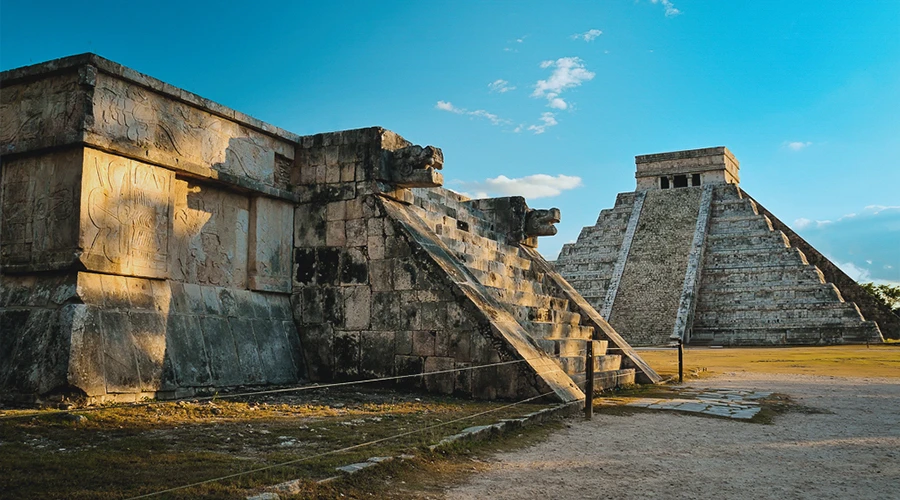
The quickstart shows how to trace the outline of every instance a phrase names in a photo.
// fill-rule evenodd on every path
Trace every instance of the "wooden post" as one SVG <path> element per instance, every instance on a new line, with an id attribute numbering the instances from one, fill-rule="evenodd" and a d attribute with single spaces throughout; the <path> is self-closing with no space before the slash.
<path id="1" fill-rule="evenodd" d="M 683 343 L 680 339 L 678 342 L 678 363 L 679 383 L 683 383 L 683 356 L 684 352 Z"/>
<path id="2" fill-rule="evenodd" d="M 589 420 L 592 418 L 593 410 L 594 377 L 594 369 L 593 340 L 587 340 L 586 356 L 585 360 L 586 364 L 585 374 L 586 372 L 585 395 L 585 418 Z"/>

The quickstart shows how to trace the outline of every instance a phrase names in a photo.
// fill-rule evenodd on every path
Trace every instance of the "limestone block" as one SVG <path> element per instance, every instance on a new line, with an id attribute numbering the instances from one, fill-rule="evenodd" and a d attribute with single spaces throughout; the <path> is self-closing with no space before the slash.
<path id="1" fill-rule="evenodd" d="M 69 144 L 80 139 L 84 118 L 85 90 L 79 84 L 82 78 L 77 72 L 72 72 L 19 84 L 4 86 L 0 96 L 0 142 L 3 146 L 2 153 L 21 152 L 54 145 Z"/>
<path id="2" fill-rule="evenodd" d="M 129 322 L 132 328 L 131 332 L 134 344 L 134 356 L 141 383 L 139 387 L 142 391 L 149 392 L 160 390 L 174 390 L 176 386 L 173 372 L 164 373 L 164 367 L 171 370 L 171 365 L 163 366 L 166 355 L 166 321 L 164 317 L 154 312 L 140 312 L 132 311 L 129 315 Z"/>
<path id="3" fill-rule="evenodd" d="M 426 376 L 424 378 L 426 389 L 431 392 L 435 392 L 443 394 L 451 394 L 454 390 L 454 384 L 457 377 L 455 373 L 445 373 L 441 374 Z M 454 358 L 433 356 L 425 359 L 424 366 L 424 372 L 430 372 L 452 370 L 455 366 Z"/>
<path id="4" fill-rule="evenodd" d="M 303 352 L 311 381 L 329 380 L 332 376 L 334 361 L 333 353 L 334 333 L 332 325 L 326 324 L 308 325 L 300 327 L 298 331 L 304 348 Z"/>
<path id="5" fill-rule="evenodd" d="M 169 246 L 169 266 L 173 279 L 193 283 L 239 288 L 244 288 L 247 283 L 247 267 L 249 228 L 249 202 L 246 197 L 192 181 L 177 179 L 174 184 L 174 213 L 173 234 Z"/>
<path id="6" fill-rule="evenodd" d="M 0 267 L 10 270 L 29 271 L 60 269 L 68 267 L 76 260 L 79 249 L 78 241 L 82 152 L 77 149 L 4 162 L 2 180 L 0 187 Z M 6 99 L 6 88 L 2 97 Z"/>
<path id="7" fill-rule="evenodd" d="M 394 366 L 393 359 L 395 352 L 394 343 L 395 333 L 390 331 L 362 331 L 360 334 L 360 375 L 367 378 L 374 377 L 384 377 L 392 375 Z"/>
<path id="8" fill-rule="evenodd" d="M 87 269 L 94 271 L 146 277 L 164 278 L 168 276 L 167 259 L 172 222 L 172 192 L 174 180 L 174 172 L 140 162 L 90 149 L 85 149 L 80 209 L 81 223 L 80 246 L 84 249 L 80 259 Z"/>
<path id="9" fill-rule="evenodd" d="M 199 320 L 203 338 L 206 346 L 213 385 L 221 387 L 236 386 L 242 384 L 242 374 L 236 368 L 241 366 L 237 351 L 236 344 L 229 324 L 226 319 L 215 316 L 201 316 Z"/>
<path id="10" fill-rule="evenodd" d="M 435 356 L 435 349 L 437 333 L 433 331 L 414 331 L 412 336 L 413 342 L 412 354 L 418 356 Z"/>
<path id="11" fill-rule="evenodd" d="M 422 374 L 424 367 L 424 358 L 417 356 L 394 355 L 394 371 L 395 375 L 411 375 Z M 417 388 L 422 386 L 421 377 L 409 377 L 411 378 L 402 379 L 397 383 L 400 385 Z"/>
<path id="12" fill-rule="evenodd" d="M 141 382 L 135 356 L 135 343 L 131 334 L 132 328 L 127 312 L 102 310 L 99 315 L 103 347 L 103 364 L 107 393 L 130 393 L 137 392 L 141 386 Z"/>
<path id="13" fill-rule="evenodd" d="M 371 293 L 368 287 L 343 287 L 344 303 L 343 307 L 344 313 L 344 326 L 349 329 L 358 330 L 365 330 L 369 328 L 371 321 Z"/>
<path id="14" fill-rule="evenodd" d="M 334 374 L 336 378 L 356 378 L 359 374 L 360 350 L 360 332 L 345 332 L 337 331 L 334 336 L 333 350 L 334 360 Z"/>
<path id="15" fill-rule="evenodd" d="M 323 246 L 325 243 L 327 227 L 326 224 L 326 208 L 324 204 L 315 204 L 307 203 L 296 206 L 294 217 L 294 245 L 297 247 L 310 247 Z"/>
<path id="16" fill-rule="evenodd" d="M 196 316 L 177 314 L 173 314 L 168 317 L 166 337 L 167 357 L 171 358 L 177 382 L 180 387 L 203 387 L 212 385 L 213 381 L 210 371 L 210 364 L 199 321 Z"/>
<path id="17" fill-rule="evenodd" d="M 106 394 L 106 385 L 103 364 L 103 343 L 100 330 L 99 308 L 78 304 L 69 305 L 66 316 L 70 318 L 69 322 L 71 326 L 70 349 L 70 355 L 67 372 L 68 383 L 82 390 L 90 396 Z"/>
<path id="18" fill-rule="evenodd" d="M 235 340 L 240 368 L 244 380 L 251 384 L 258 384 L 267 382 L 267 378 L 264 373 L 265 365 L 261 358 L 261 343 L 258 342 L 253 327 L 253 320 L 246 318 L 229 318 L 228 322 L 233 334 Z"/>
<path id="19" fill-rule="evenodd" d="M 366 256 L 361 248 L 347 248 L 342 254 L 340 270 L 340 284 L 364 284 L 368 282 L 368 265 Z"/>
<path id="20" fill-rule="evenodd" d="M 294 210 L 291 204 L 270 198 L 256 197 L 251 200 L 250 207 L 249 250 L 249 287 L 254 290 L 277 292 L 289 292 L 291 288 L 291 258 L 293 222 Z"/>

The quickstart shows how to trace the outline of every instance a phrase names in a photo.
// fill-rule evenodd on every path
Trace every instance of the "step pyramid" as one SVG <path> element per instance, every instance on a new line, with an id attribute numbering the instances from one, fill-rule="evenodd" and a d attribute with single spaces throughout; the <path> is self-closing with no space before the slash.
<path id="1" fill-rule="evenodd" d="M 653 345 L 679 341 L 693 344 L 742 345 L 859 343 L 882 341 L 882 330 L 900 336 L 900 320 L 871 298 L 861 287 L 739 188 L 738 162 L 725 147 L 637 156 L 637 191 L 618 194 L 614 208 L 602 210 L 595 225 L 583 229 L 576 242 L 564 246 L 554 266 L 631 344 Z"/>

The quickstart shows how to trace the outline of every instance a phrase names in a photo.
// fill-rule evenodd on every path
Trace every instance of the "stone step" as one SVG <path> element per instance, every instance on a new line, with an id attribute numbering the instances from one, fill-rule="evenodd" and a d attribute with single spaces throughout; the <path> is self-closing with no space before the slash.
<path id="1" fill-rule="evenodd" d="M 594 374 L 594 386 L 595 392 L 597 392 L 618 387 L 624 387 L 634 385 L 636 374 L 635 369 L 630 368 L 626 369 L 621 369 L 602 372 Z M 585 374 L 580 374 L 570 375 L 570 378 L 580 387 L 584 388 Z"/>
<path id="2" fill-rule="evenodd" d="M 618 258 L 618 251 L 614 253 L 602 253 L 594 254 L 582 251 L 574 252 L 570 252 L 563 258 L 561 253 L 561 257 L 557 262 L 562 264 L 563 263 L 567 265 L 577 265 L 588 264 L 599 267 L 614 266 L 614 265 Z"/>
<path id="3" fill-rule="evenodd" d="M 718 290 L 714 293 L 701 294 L 697 300 L 697 309 L 722 307 L 737 308 L 756 308 L 758 303 L 773 302 L 788 302 L 798 304 L 807 304 L 823 302 L 841 302 L 842 298 L 837 289 L 830 283 L 816 283 L 812 284 L 792 285 L 773 285 L 762 287 L 745 287 L 723 288 Z"/>
<path id="4" fill-rule="evenodd" d="M 715 217 L 711 218 L 708 234 L 712 235 L 727 234 L 739 234 L 749 232 L 772 231 L 773 229 L 770 221 L 764 216 L 752 214 L 746 215 L 738 215 Z"/>
<path id="5" fill-rule="evenodd" d="M 568 300 L 547 295 L 524 292 L 491 287 L 486 287 L 488 292 L 495 298 L 502 303 L 519 307 L 523 306 L 544 308 L 560 310 L 568 310 Z"/>
<path id="6" fill-rule="evenodd" d="M 562 356 L 569 357 L 581 356 L 584 357 L 586 353 L 586 345 L 589 340 L 577 339 L 534 339 L 545 352 L 556 357 Z M 599 356 L 607 354 L 608 341 L 593 340 L 594 344 L 594 355 Z"/>
<path id="7" fill-rule="evenodd" d="M 849 342 L 864 342 L 877 338 L 877 328 L 873 322 L 865 321 L 851 326 L 829 327 L 790 326 L 719 328 L 693 327 L 689 345 L 728 345 L 733 346 L 774 344 L 829 344 Z"/>
<path id="8" fill-rule="evenodd" d="M 804 284 L 808 285 L 817 283 L 821 284 L 825 282 L 820 270 L 813 265 L 798 266 L 774 265 L 765 267 L 759 266 L 752 266 L 741 268 L 718 269 L 714 268 L 704 268 L 701 276 L 701 293 L 713 293 L 720 289 L 726 289 L 736 286 L 742 287 L 751 286 L 781 286 L 797 284 Z"/>
<path id="9" fill-rule="evenodd" d="M 524 292 L 536 295 L 544 295 L 543 286 L 538 282 L 527 279 L 513 279 L 497 273 L 481 271 L 476 269 L 470 269 L 470 271 L 479 281 L 484 286 L 503 290 Z"/>
<path id="10" fill-rule="evenodd" d="M 585 364 L 586 356 L 560 356 L 557 360 L 565 373 L 570 376 L 579 374 L 583 376 L 585 373 Z M 594 356 L 594 372 L 596 373 L 621 369 L 621 355 L 617 354 L 605 354 L 607 355 Z"/>
<path id="11" fill-rule="evenodd" d="M 581 321 L 581 314 L 567 310 L 527 306 L 520 305 L 514 308 L 514 315 L 518 321 L 540 322 L 579 325 Z"/>
<path id="12" fill-rule="evenodd" d="M 833 308 L 824 304 L 818 305 L 813 309 L 805 309 L 793 308 L 789 309 L 773 308 L 746 309 L 737 311 L 699 311 L 695 313 L 693 325 L 702 328 L 725 327 L 733 327 L 737 325 L 757 327 L 768 327 L 774 325 L 783 327 L 794 326 L 854 326 L 862 322 L 862 318 L 854 305 L 846 303 L 836 303 L 844 308 Z"/>
<path id="13" fill-rule="evenodd" d="M 738 234 L 707 234 L 707 248 L 713 251 L 724 251 L 730 249 L 745 249 L 756 248 L 760 249 L 769 248 L 781 248 L 790 247 L 789 241 L 783 233 L 779 231 L 757 231 Z"/>
<path id="14" fill-rule="evenodd" d="M 536 339 L 573 339 L 588 340 L 593 338 L 594 329 L 590 326 L 586 326 L 558 323 L 536 322 L 523 322 L 523 326 L 530 335 Z"/>
<path id="15" fill-rule="evenodd" d="M 795 248 L 780 248 L 768 250 L 754 248 L 732 251 L 721 251 L 707 252 L 704 257 L 704 267 L 709 268 L 725 269 L 751 267 L 769 267 L 773 265 L 785 265 L 806 266 L 808 262 L 803 254 Z"/>

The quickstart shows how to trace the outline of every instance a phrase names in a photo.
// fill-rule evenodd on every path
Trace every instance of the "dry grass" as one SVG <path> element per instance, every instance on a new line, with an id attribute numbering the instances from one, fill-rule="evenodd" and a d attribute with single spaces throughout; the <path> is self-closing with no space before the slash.
<path id="1" fill-rule="evenodd" d="M 408 436 L 366 447 L 183 490 L 160 498 L 241 498 L 255 488 L 298 478 L 308 480 L 305 497 L 333 498 L 348 492 L 377 491 L 378 484 L 369 484 L 365 476 L 320 486 L 314 481 L 338 475 L 334 467 L 362 461 L 374 456 L 395 456 L 413 451 L 418 457 L 405 465 L 410 471 L 453 468 L 454 459 L 445 464 L 422 447 L 469 426 L 493 423 L 502 418 L 516 417 L 546 406 L 525 404 L 433 429 L 427 427 L 504 406 L 505 402 L 484 402 L 389 391 L 356 392 L 345 390 L 321 390 L 297 396 L 267 398 L 260 401 L 226 401 L 187 403 L 164 403 L 138 407 L 75 411 L 70 414 L 47 411 L 29 411 L 26 418 L 0 419 L 0 491 L 12 498 L 124 498 L 301 458 L 410 431 L 421 431 Z M 24 411 L 0 411 L 0 416 L 24 415 Z M 387 470 L 405 466 L 392 463 Z"/>
<path id="2" fill-rule="evenodd" d="M 810 347 L 732 348 L 715 349 L 705 348 L 686 348 L 684 356 L 685 373 L 719 373 L 744 372 L 794 374 L 853 377 L 900 377 L 900 343 L 867 346 L 863 345 Z M 640 356 L 663 376 L 677 376 L 677 350 L 666 351 L 639 351 Z"/>

